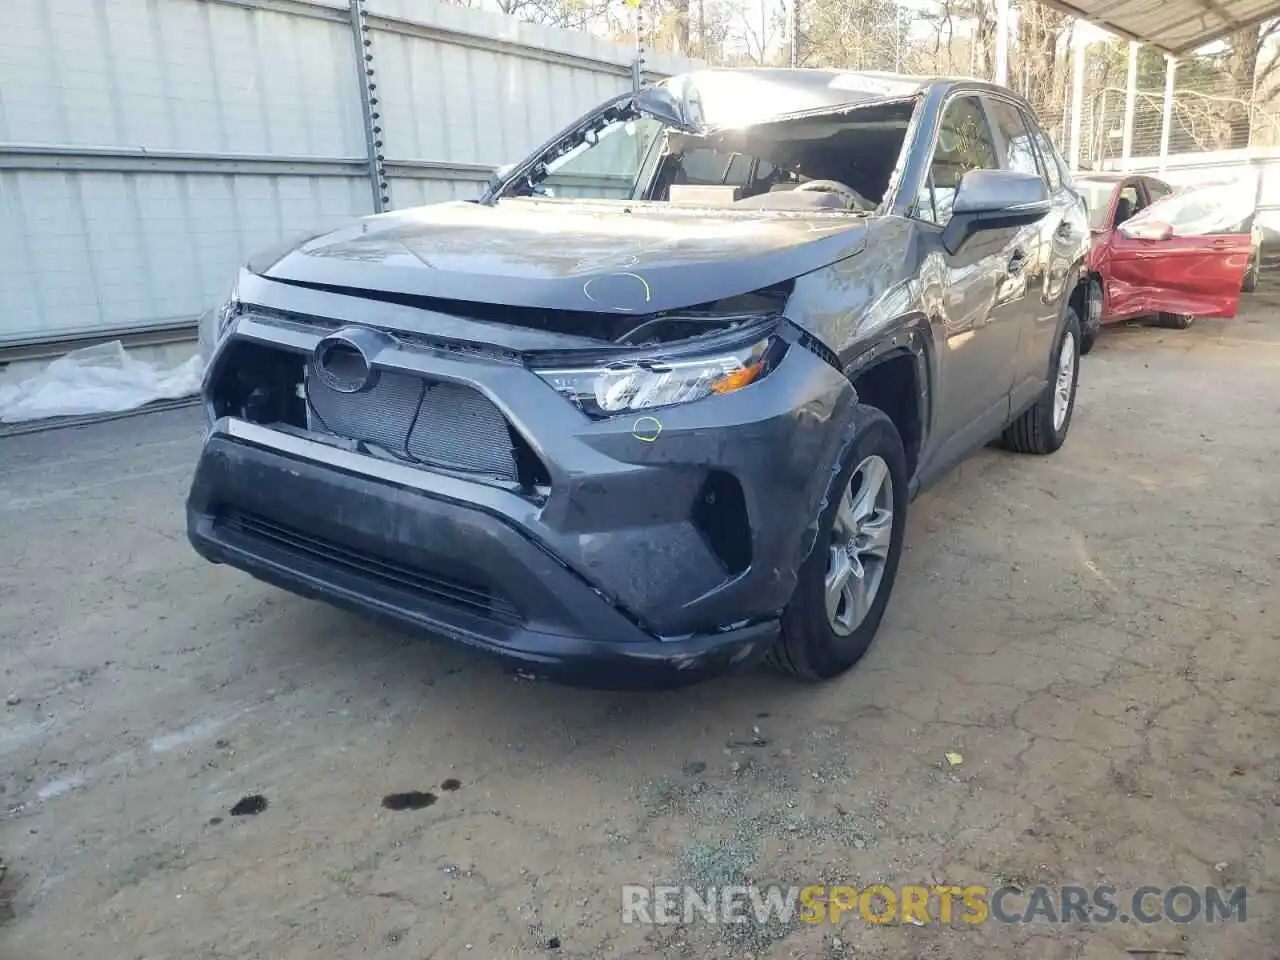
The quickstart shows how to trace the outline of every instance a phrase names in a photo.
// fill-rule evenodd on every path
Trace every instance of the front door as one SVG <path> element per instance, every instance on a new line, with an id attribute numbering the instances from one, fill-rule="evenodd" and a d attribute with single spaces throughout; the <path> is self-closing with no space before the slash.
<path id="1" fill-rule="evenodd" d="M 1113 256 L 1116 241 L 1123 238 L 1118 228 L 1143 210 L 1150 202 L 1140 180 L 1135 178 L 1119 184 L 1111 196 L 1102 227 L 1097 231 L 1094 242 L 1093 267 L 1101 277 L 1103 298 L 1102 321 L 1109 323 L 1142 314 L 1142 299 L 1134 295 L 1133 291 L 1122 282 L 1117 286 L 1112 276 Z"/>
<path id="2" fill-rule="evenodd" d="M 1034 252 L 1023 230 L 984 230 L 972 235 L 953 255 L 940 245 L 941 230 L 951 219 L 951 208 L 961 176 L 974 169 L 1000 169 L 1001 165 L 982 102 L 976 94 L 953 98 L 944 109 L 930 171 L 916 206 L 916 216 L 939 227 L 923 272 L 938 295 L 933 305 L 943 337 L 939 349 L 947 353 L 938 366 L 940 378 L 935 397 L 934 431 L 948 443 L 935 454 L 939 464 L 957 459 L 998 431 L 1007 419 L 1019 330 L 1017 311 L 1005 308 L 1026 295 L 1025 273 Z"/>
<path id="3" fill-rule="evenodd" d="M 1251 235 L 1246 232 L 1227 232 L 1247 219 L 1254 200 L 1232 184 L 1181 189 L 1143 209 L 1116 228 L 1111 242 L 1108 298 L 1110 311 L 1119 316 L 1168 313 L 1199 317 L 1233 317 L 1237 313 L 1241 288 L 1251 252 Z"/>

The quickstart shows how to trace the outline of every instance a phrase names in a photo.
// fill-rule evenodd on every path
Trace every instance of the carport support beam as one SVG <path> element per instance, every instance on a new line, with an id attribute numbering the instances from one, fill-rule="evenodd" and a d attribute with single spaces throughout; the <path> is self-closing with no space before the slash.
<path id="1" fill-rule="evenodd" d="M 1080 161 L 1086 49 L 1087 45 L 1077 31 L 1073 29 L 1072 42 L 1073 70 L 1070 127 L 1070 151 L 1069 164 L 1072 171 L 1080 169 Z M 1080 25 L 1083 21 L 1076 21 L 1076 26 Z"/>
<path id="2" fill-rule="evenodd" d="M 1169 151 L 1173 113 L 1173 103 L 1177 61 L 1175 57 L 1166 57 L 1166 69 L 1159 167 L 1160 172 L 1165 173 Z"/>
<path id="3" fill-rule="evenodd" d="M 1122 151 L 1123 169 L 1130 170 L 1132 156 L 1134 119 L 1136 110 L 1137 76 L 1138 58 L 1140 43 L 1130 40 L 1128 51 L 1128 57 Z"/>
<path id="4" fill-rule="evenodd" d="M 997 0 L 996 5 L 995 71 L 994 82 L 1000 85 L 1008 85 L 1009 22 L 1010 0 Z"/>

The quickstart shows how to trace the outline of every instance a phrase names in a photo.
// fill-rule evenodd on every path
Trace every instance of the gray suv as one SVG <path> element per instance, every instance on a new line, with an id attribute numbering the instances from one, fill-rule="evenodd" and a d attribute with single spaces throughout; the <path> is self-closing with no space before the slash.
<path id="1" fill-rule="evenodd" d="M 189 538 L 199 554 L 285 588 L 490 652 L 525 672 L 601 687 L 672 686 L 763 659 L 805 678 L 833 678 L 867 651 L 891 596 L 910 499 L 961 459 L 995 438 L 1017 453 L 1052 454 L 1067 437 L 1076 391 L 1082 316 L 1088 316 L 1087 217 L 1061 159 L 1026 103 L 1005 89 L 973 81 L 802 70 L 705 70 L 607 101 L 490 182 L 479 198 L 372 216 L 249 262 L 204 337 L 210 360 L 203 393 L 210 425 L 188 500 Z"/>

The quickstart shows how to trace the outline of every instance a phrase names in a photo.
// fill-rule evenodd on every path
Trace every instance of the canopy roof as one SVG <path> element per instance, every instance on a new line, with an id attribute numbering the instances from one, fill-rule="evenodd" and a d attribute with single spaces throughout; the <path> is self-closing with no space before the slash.
<path id="1" fill-rule="evenodd" d="M 1170 55 L 1181 56 L 1237 30 L 1280 16 L 1280 0 L 1043 0 L 1046 4 L 1129 39 L 1149 44 Z"/>

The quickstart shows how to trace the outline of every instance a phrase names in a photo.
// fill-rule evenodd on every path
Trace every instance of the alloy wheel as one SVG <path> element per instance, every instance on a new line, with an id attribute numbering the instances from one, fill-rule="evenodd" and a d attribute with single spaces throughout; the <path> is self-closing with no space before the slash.
<path id="1" fill-rule="evenodd" d="M 862 623 L 875 600 L 883 579 L 893 535 L 893 483 L 887 463 L 883 458 L 872 454 L 859 464 L 843 492 L 832 528 L 828 570 L 825 579 L 825 602 L 829 625 L 838 636 L 849 636 Z"/>
<path id="2" fill-rule="evenodd" d="M 1054 390 L 1053 413 L 1053 425 L 1055 431 L 1061 431 L 1070 406 L 1074 382 L 1076 358 L 1074 334 L 1066 332 L 1061 344 Z"/>

